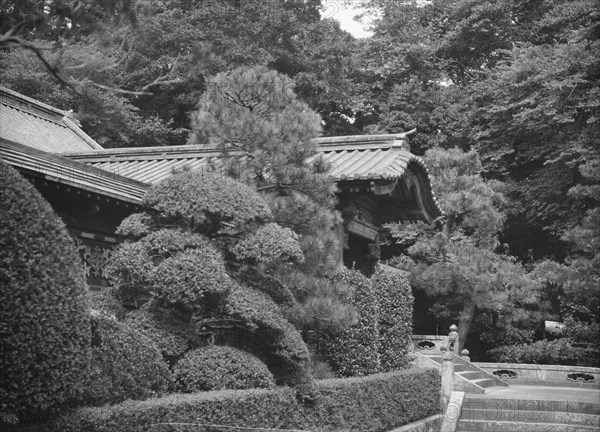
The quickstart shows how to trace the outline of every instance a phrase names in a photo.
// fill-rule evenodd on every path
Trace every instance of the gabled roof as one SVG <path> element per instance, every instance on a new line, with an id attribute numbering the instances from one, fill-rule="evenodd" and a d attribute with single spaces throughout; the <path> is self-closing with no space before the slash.
<path id="1" fill-rule="evenodd" d="M 57 153 L 68 151 L 89 151 L 103 148 L 83 131 L 79 124 L 72 116 L 72 112 L 63 111 L 0 86 L 0 136 L 5 139 L 47 152 Z"/>
<path id="2" fill-rule="evenodd" d="M 0 137 L 0 157 L 2 161 L 17 168 L 21 171 L 52 182 L 58 183 L 122 201 L 139 205 L 149 186 L 143 183 L 66 158 L 4 139 Z"/>

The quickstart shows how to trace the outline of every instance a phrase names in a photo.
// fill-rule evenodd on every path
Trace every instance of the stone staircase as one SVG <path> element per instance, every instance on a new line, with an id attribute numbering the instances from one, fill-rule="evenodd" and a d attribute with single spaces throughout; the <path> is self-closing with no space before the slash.
<path id="1" fill-rule="evenodd" d="M 465 394 L 458 425 L 458 431 L 501 432 L 573 432 L 600 431 L 600 399 L 597 403 L 566 401 L 514 399 L 484 397 L 472 394 Z"/>
<path id="2" fill-rule="evenodd" d="M 463 391 L 466 393 L 485 393 L 487 389 L 494 389 L 500 387 L 507 387 L 508 384 L 501 379 L 487 372 L 467 361 L 455 354 L 451 352 L 454 366 L 454 389 L 458 391 Z M 441 369 L 443 362 L 443 355 L 446 352 L 419 353 L 420 360 L 416 363 L 423 367 L 433 367 Z"/>

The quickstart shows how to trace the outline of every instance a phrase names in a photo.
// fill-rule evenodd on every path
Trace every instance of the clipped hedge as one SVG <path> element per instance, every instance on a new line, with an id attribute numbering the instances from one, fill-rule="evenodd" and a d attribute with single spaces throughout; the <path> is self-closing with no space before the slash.
<path id="1" fill-rule="evenodd" d="M 139 332 L 123 323 L 116 320 L 113 316 L 97 311 L 92 311 L 92 361 L 82 398 L 83 404 L 96 405 L 106 403 L 116 403 L 128 399 L 141 399 L 164 394 L 171 383 L 171 374 L 159 351 L 148 338 Z"/>
<path id="2" fill-rule="evenodd" d="M 523 344 L 508 346 L 502 346 L 489 351 L 488 354 L 494 361 L 505 363 L 564 365 L 591 367 L 600 367 L 600 352 L 596 349 L 589 347 L 583 347 L 575 345 L 567 338 L 550 341 L 544 340 L 535 342 L 530 344 Z"/>
<path id="3" fill-rule="evenodd" d="M 89 360 L 90 327 L 84 273 L 72 241 L 63 224 L 49 205 L 32 185 L 12 168 L 0 162 L 0 421 L 4 421 L 29 420 L 34 416 L 68 401 L 74 397 L 86 372 Z"/>
<path id="4" fill-rule="evenodd" d="M 373 278 L 369 279 L 356 270 L 345 270 L 336 275 L 336 279 L 354 287 L 352 302 L 358 315 L 358 322 L 345 331 L 339 332 L 324 332 L 316 336 L 316 341 L 312 344 L 322 358 L 329 362 L 338 373 L 344 376 L 360 376 L 380 372 L 386 372 L 403 369 L 409 365 L 408 355 L 412 331 L 412 317 L 414 300 L 408 279 L 399 271 L 383 266 L 378 270 Z"/>
<path id="5" fill-rule="evenodd" d="M 273 376 L 265 364 L 253 355 L 235 348 L 226 346 L 211 346 L 209 347 L 201 348 L 188 352 L 176 365 L 174 369 L 174 376 L 177 387 L 180 391 L 188 393 L 200 391 L 232 389 L 267 388 L 275 387 L 275 382 Z"/>
<path id="6" fill-rule="evenodd" d="M 412 344 L 411 338 L 412 334 L 412 320 L 414 299 L 409 281 L 403 273 L 390 267 L 381 266 L 373 278 L 374 291 L 379 301 L 379 313 L 378 320 L 380 361 L 381 371 L 386 372 L 401 369 L 407 367 L 409 363 L 408 356 L 409 348 Z"/>
<path id="7" fill-rule="evenodd" d="M 346 330 L 341 332 L 324 332 L 318 335 L 315 342 L 317 351 L 321 357 L 329 363 L 337 373 L 343 376 L 362 376 L 380 372 L 379 348 L 380 344 L 379 338 L 378 321 L 379 308 L 378 299 L 374 291 L 371 280 L 367 278 L 359 271 L 346 269 L 336 275 L 335 280 L 346 283 L 354 288 L 352 303 L 356 310 L 358 317 L 357 323 Z"/>
<path id="8" fill-rule="evenodd" d="M 241 427 L 295 429 L 318 431 L 359 431 L 382 432 L 439 413 L 440 376 L 436 370 L 412 369 L 399 372 L 371 375 L 366 377 L 324 380 L 315 383 L 320 395 L 315 405 L 299 404 L 294 390 L 289 388 L 215 391 L 184 395 L 178 394 L 156 399 L 136 402 L 130 401 L 110 407 L 86 408 L 78 410 L 51 423 L 39 425 L 34 429 L 18 429 L 23 431 L 56 432 L 84 431 L 93 432 L 126 432 L 164 430 L 169 426 L 149 426 L 158 423 L 179 423 L 176 430 L 223 430 L 223 428 L 203 428 L 199 425 L 215 424 Z M 192 425 L 187 428 L 180 423 L 188 423 Z"/>

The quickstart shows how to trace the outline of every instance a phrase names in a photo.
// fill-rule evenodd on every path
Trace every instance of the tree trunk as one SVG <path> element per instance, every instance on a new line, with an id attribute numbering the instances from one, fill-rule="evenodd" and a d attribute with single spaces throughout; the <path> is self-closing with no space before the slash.
<path id="1" fill-rule="evenodd" d="M 467 337 L 469 333 L 470 326 L 474 315 L 476 304 L 472 295 L 470 295 L 465 298 L 463 305 L 463 309 L 460 316 L 458 325 L 459 343 L 459 354 L 463 350 Z"/>

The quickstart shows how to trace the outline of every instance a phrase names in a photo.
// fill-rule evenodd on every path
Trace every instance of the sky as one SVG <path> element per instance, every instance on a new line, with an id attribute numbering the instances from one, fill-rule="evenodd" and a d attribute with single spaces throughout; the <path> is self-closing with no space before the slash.
<path id="1" fill-rule="evenodd" d="M 355 16 L 362 12 L 360 6 L 362 2 L 359 0 L 352 2 L 349 4 L 344 4 L 344 0 L 327 0 L 323 2 L 323 7 L 322 18 L 332 18 L 338 21 L 342 29 L 347 31 L 357 38 L 363 38 L 370 37 L 373 33 L 366 30 L 367 25 L 354 20 Z"/>

